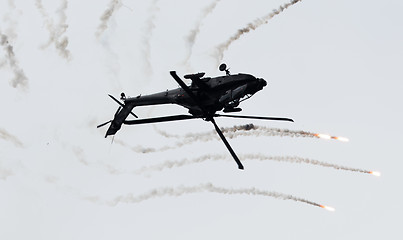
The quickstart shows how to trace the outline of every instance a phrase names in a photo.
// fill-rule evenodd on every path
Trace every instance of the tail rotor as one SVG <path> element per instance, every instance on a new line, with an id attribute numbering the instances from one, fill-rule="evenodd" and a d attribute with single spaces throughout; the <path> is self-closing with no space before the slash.
<path id="1" fill-rule="evenodd" d="M 112 98 L 115 102 L 119 104 L 119 106 L 117 110 L 114 115 L 113 119 L 101 124 L 96 127 L 100 128 L 110 123 L 110 125 L 105 136 L 106 137 L 109 135 L 113 135 L 120 129 L 122 124 L 130 113 L 132 115 L 136 118 L 138 118 L 138 116 L 136 115 L 131 111 L 134 106 L 135 105 L 127 105 L 121 102 L 111 95 L 109 93 L 108 96 Z M 126 99 L 124 93 L 122 93 L 121 96 L 124 101 Z"/>
<path id="2" fill-rule="evenodd" d="M 112 120 L 110 120 L 97 126 L 97 128 L 103 127 L 104 126 L 112 122 Z"/>
<path id="3" fill-rule="evenodd" d="M 103 126 L 107 125 L 107 124 L 112 122 L 114 120 L 110 120 L 97 126 L 97 128 L 103 127 Z M 115 118 L 121 109 L 122 107 L 119 106 L 119 107 L 114 115 L 114 119 Z"/>

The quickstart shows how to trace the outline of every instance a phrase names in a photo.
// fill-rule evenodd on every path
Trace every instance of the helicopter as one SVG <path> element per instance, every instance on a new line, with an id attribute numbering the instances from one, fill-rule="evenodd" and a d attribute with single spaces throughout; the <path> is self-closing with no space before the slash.
<path id="1" fill-rule="evenodd" d="M 252 116 L 222 114 L 216 113 L 220 111 L 227 113 L 239 112 L 243 110 L 239 106 L 240 103 L 250 98 L 256 93 L 264 88 L 268 84 L 263 78 L 257 78 L 252 75 L 242 73 L 231 75 L 228 67 L 224 63 L 219 66 L 220 71 L 225 72 L 225 76 L 211 77 L 206 77 L 204 72 L 184 75 L 184 78 L 192 81 L 190 86 L 185 84 L 175 71 L 170 71 L 170 74 L 180 87 L 175 89 L 165 91 L 147 95 L 139 95 L 135 97 L 128 97 L 123 93 L 121 93 L 120 101 L 112 95 L 108 94 L 119 106 L 115 114 L 113 119 L 97 126 L 97 129 L 110 123 L 110 125 L 104 137 L 115 135 L 120 129 L 122 124 L 129 125 L 134 125 L 175 121 L 194 119 L 202 119 L 213 124 L 216 131 L 240 169 L 244 169 L 243 165 L 218 126 L 215 120 L 216 117 L 222 117 L 267 120 L 284 121 L 294 122 L 291 118 Z M 132 111 L 134 107 L 143 106 L 160 105 L 162 104 L 176 104 L 188 109 L 189 115 L 175 115 L 151 118 L 130 120 L 125 119 L 130 115 L 137 118 L 139 117 Z"/>

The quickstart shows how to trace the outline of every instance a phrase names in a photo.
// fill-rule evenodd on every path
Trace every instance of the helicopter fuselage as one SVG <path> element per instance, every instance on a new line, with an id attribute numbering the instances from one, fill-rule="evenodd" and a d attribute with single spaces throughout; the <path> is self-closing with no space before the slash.
<path id="1" fill-rule="evenodd" d="M 218 111 L 224 110 L 224 112 L 238 112 L 242 110 L 237 107 L 241 99 L 246 96 L 250 96 L 263 89 L 268 83 L 263 79 L 255 77 L 249 74 L 241 74 L 223 76 L 202 78 L 204 73 L 188 75 L 184 77 L 192 80 L 192 84 L 188 88 L 191 92 L 199 101 L 195 102 L 194 98 L 189 95 L 182 87 L 174 89 L 147 95 L 140 95 L 136 97 L 125 97 L 124 93 L 120 99 L 124 101 L 124 107 L 116 113 L 105 136 L 113 135 L 119 130 L 134 107 L 167 104 L 176 104 L 189 109 L 189 113 L 195 116 L 202 116 L 207 119 Z"/>
<path id="2" fill-rule="evenodd" d="M 248 74 L 236 74 L 238 75 L 223 76 L 212 78 L 203 78 L 197 79 L 198 83 L 197 85 L 194 81 L 189 87 L 192 92 L 200 101 L 201 106 L 211 114 L 222 110 L 226 107 L 233 107 L 235 103 L 245 96 L 248 95 L 252 95 L 263 88 L 267 84 L 265 80 L 257 78 Z M 167 90 L 163 92 L 147 95 L 140 95 L 136 97 L 124 98 L 125 105 L 129 105 L 134 107 L 138 106 L 142 106 L 166 104 L 177 104 L 186 108 L 189 109 L 189 113 L 193 115 L 198 115 L 202 113 L 200 108 L 190 96 L 181 88 L 176 88 L 178 89 Z"/>

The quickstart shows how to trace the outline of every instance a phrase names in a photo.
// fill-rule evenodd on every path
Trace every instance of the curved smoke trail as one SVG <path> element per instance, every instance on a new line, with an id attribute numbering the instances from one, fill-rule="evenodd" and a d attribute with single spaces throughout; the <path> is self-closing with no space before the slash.
<path id="1" fill-rule="evenodd" d="M 67 27 L 68 28 L 66 11 L 68 7 L 68 0 L 61 0 L 61 5 L 57 11 L 59 18 L 59 23 L 56 25 L 53 24 L 53 20 L 50 17 L 46 11 L 43 6 L 42 0 L 36 0 L 35 4 L 40 13 L 45 20 L 45 24 L 49 33 L 49 39 L 47 43 L 40 48 L 44 49 L 48 47 L 53 43 L 60 56 L 68 60 L 71 58 L 71 53 L 67 48 L 69 41 L 67 37 L 62 35 L 67 31 Z"/>
<path id="2" fill-rule="evenodd" d="M 240 136 L 276 136 L 285 137 L 283 136 L 292 137 L 301 137 L 316 138 L 333 139 L 343 141 L 348 141 L 347 138 L 332 136 L 326 134 L 322 134 L 299 130 L 292 130 L 286 129 L 272 128 L 250 124 L 244 125 L 236 125 L 232 127 L 221 128 L 222 132 L 227 134 L 227 138 L 234 138 Z M 213 139 L 218 139 L 215 131 L 211 131 L 202 133 L 190 133 L 183 135 L 171 134 L 159 129 L 154 127 L 155 131 L 159 134 L 167 138 L 186 139 L 186 142 L 198 141 L 209 141 Z"/>
<path id="3" fill-rule="evenodd" d="M 256 19 L 251 23 L 250 23 L 245 27 L 239 30 L 225 42 L 218 46 L 217 49 L 217 58 L 218 64 L 222 61 L 223 57 L 224 51 L 226 51 L 233 42 L 237 40 L 244 34 L 256 29 L 257 28 L 264 24 L 267 24 L 270 19 L 279 14 L 289 7 L 301 1 L 302 0 L 293 0 L 290 2 L 282 5 L 277 9 L 275 9 L 270 13 L 260 18 Z"/>
<path id="4" fill-rule="evenodd" d="M 7 35 L 9 39 L 15 39 L 17 36 L 16 30 L 17 30 L 18 23 L 17 21 L 20 15 L 21 17 L 22 13 L 22 12 L 17 9 L 14 1 L 13 0 L 9 0 L 8 3 L 8 4 L 10 11 L 4 14 L 4 16 L 2 16 L 2 20 L 3 20 L 5 24 L 6 22 L 8 26 L 4 31 L 6 35 Z"/>
<path id="5" fill-rule="evenodd" d="M 12 87 L 16 88 L 20 86 L 25 90 L 28 86 L 28 80 L 23 70 L 19 66 L 18 62 L 16 58 L 13 50 L 13 46 L 11 45 L 7 36 L 0 31 L 0 44 L 3 48 L 6 54 L 5 53 L 6 58 L 6 62 L 7 62 L 14 74 L 14 78 L 11 81 L 11 83 Z M 1 63 L 0 67 L 3 65 Z"/>
<path id="6" fill-rule="evenodd" d="M 244 125 L 237 125 L 232 127 L 222 128 L 221 129 L 225 136 L 230 139 L 235 138 L 241 136 L 253 136 L 257 137 L 262 136 L 271 136 L 305 138 L 321 138 L 320 134 L 305 131 L 297 130 L 292 130 L 275 128 L 271 128 L 249 124 Z M 145 147 L 139 145 L 131 147 L 122 141 L 116 140 L 116 144 L 117 143 L 125 147 L 129 147 L 133 151 L 140 153 L 148 153 L 159 152 L 178 148 L 197 141 L 201 142 L 205 142 L 213 140 L 219 140 L 219 137 L 215 131 L 211 131 L 203 133 L 189 133 L 183 136 L 174 134 L 170 134 L 159 129 L 155 128 L 156 131 L 161 135 L 168 138 L 176 138 L 182 140 L 177 142 L 171 146 L 164 146 L 159 148 Z M 337 139 L 337 137 L 329 136 L 329 138 Z"/>
<path id="7" fill-rule="evenodd" d="M 146 75 L 151 75 L 153 71 L 152 72 L 151 59 L 151 49 L 150 40 L 152 36 L 153 32 L 155 28 L 155 24 L 154 22 L 156 18 L 156 14 L 159 9 L 157 6 L 158 0 L 153 0 L 149 9 L 150 14 L 147 20 L 146 21 L 144 35 L 143 41 L 144 47 L 143 52 L 145 63 L 144 61 L 145 66 L 144 67 Z"/>
<path id="8" fill-rule="evenodd" d="M 243 125 L 237 125 L 230 127 L 221 128 L 222 132 L 227 134 L 229 138 L 234 138 L 240 136 L 277 136 L 298 137 L 303 137 L 318 138 L 316 133 L 309 132 L 300 130 L 290 130 L 286 129 L 272 128 L 250 124 Z M 207 139 L 204 141 L 208 141 L 216 138 L 216 131 L 210 131 L 202 133 L 190 133 L 183 135 L 171 134 L 159 129 L 154 128 L 159 134 L 167 138 L 187 139 L 185 141 L 196 141 L 200 139 Z"/>
<path id="9" fill-rule="evenodd" d="M 290 200 L 307 204 L 323 208 L 323 205 L 318 204 L 318 203 L 288 194 L 281 193 L 273 191 L 269 191 L 257 189 L 253 187 L 251 188 L 236 188 L 238 189 L 220 187 L 216 186 L 211 183 L 199 184 L 201 185 L 191 186 L 168 187 L 162 188 L 157 188 L 143 194 L 135 196 L 131 193 L 124 195 L 117 196 L 117 197 L 110 201 L 102 201 L 97 197 L 86 197 L 83 199 L 96 203 L 101 203 L 106 204 L 110 206 L 115 206 L 120 203 L 138 203 L 149 200 L 154 198 L 158 198 L 168 196 L 181 196 L 187 194 L 206 192 L 216 193 L 228 195 L 248 195 L 270 197 L 283 200 Z"/>
<path id="10" fill-rule="evenodd" d="M 95 37 L 100 37 L 104 31 L 108 28 L 108 22 L 112 16 L 114 12 L 118 10 L 122 5 L 121 1 L 119 0 L 111 0 L 108 7 L 104 12 L 100 18 L 101 22 L 95 34 L 97 36 Z"/>
<path id="11" fill-rule="evenodd" d="M 195 43 L 197 37 L 200 31 L 201 26 L 203 21 L 215 8 L 220 0 L 214 0 L 212 3 L 205 8 L 203 10 L 201 15 L 197 21 L 194 27 L 186 38 L 186 40 L 188 44 L 187 53 L 184 62 L 189 65 L 188 62 L 191 56 L 193 51 L 193 47 Z"/>
<path id="12" fill-rule="evenodd" d="M 325 162 L 313 159 L 306 158 L 295 156 L 267 156 L 260 154 L 246 154 L 244 155 L 239 155 L 242 157 L 246 159 L 253 159 L 261 161 L 268 160 L 272 160 L 280 162 L 294 163 L 305 164 L 314 165 L 323 167 L 332 168 L 338 170 L 349 171 L 363 173 L 371 174 L 372 171 L 370 171 L 358 168 L 353 168 L 335 164 Z"/>
<path id="13" fill-rule="evenodd" d="M 253 124 L 247 124 L 245 125 L 237 125 L 232 127 L 220 128 L 227 138 L 231 139 L 242 136 L 252 136 L 256 137 L 265 136 L 291 137 L 300 138 L 316 138 L 333 139 L 343 141 L 348 141 L 348 138 L 338 137 L 310 132 L 299 130 L 295 130 L 272 128 L 262 126 L 258 126 Z M 205 142 L 220 139 L 216 132 L 212 131 L 201 133 L 190 133 L 183 135 L 171 134 L 161 130 L 154 127 L 155 130 L 161 135 L 168 138 L 174 138 L 181 139 L 181 141 L 176 141 L 174 145 L 170 146 L 164 146 L 159 148 L 145 147 L 139 145 L 132 147 L 121 141 L 116 140 L 117 143 L 125 147 L 129 147 L 133 151 L 140 153 L 146 153 L 159 152 L 178 148 L 197 141 L 200 142 Z"/>
<path id="14" fill-rule="evenodd" d="M 178 168 L 184 166 L 193 164 L 200 163 L 212 160 L 215 161 L 227 159 L 229 159 L 229 155 L 227 154 L 220 154 L 222 155 L 217 154 L 213 155 L 208 154 L 196 158 L 190 159 L 186 158 L 179 160 L 169 160 L 162 163 L 149 166 L 145 166 L 137 170 L 133 171 L 134 174 L 141 174 L 152 171 L 162 171 L 166 169 Z"/>
<path id="15" fill-rule="evenodd" d="M 133 151 L 139 153 L 149 153 L 165 151 L 172 149 L 175 149 L 179 147 L 185 145 L 179 143 L 179 145 L 171 146 L 165 146 L 160 148 L 144 147 L 140 145 L 134 146 L 130 146 L 123 141 L 119 140 L 120 139 L 115 139 L 114 142 L 124 147 L 129 148 Z"/>
<path id="16" fill-rule="evenodd" d="M 239 158 L 243 160 L 252 160 L 265 161 L 267 160 L 272 161 L 303 164 L 314 165 L 322 167 L 332 168 L 338 170 L 349 171 L 363 173 L 372 174 L 372 171 L 357 168 L 353 168 L 330 163 L 325 162 L 313 159 L 306 158 L 295 156 L 269 156 L 261 154 L 240 154 Z M 162 171 L 166 169 L 179 168 L 188 165 L 200 163 L 208 161 L 228 160 L 232 160 L 228 154 L 221 154 L 209 155 L 203 155 L 203 156 L 191 159 L 186 158 L 179 160 L 172 160 L 166 161 L 162 163 L 149 166 L 143 167 L 132 173 L 139 174 L 145 173 L 151 171 Z"/>
<path id="17" fill-rule="evenodd" d="M 188 139 L 209 138 L 209 137 L 213 138 L 216 134 L 215 130 L 202 133 L 189 133 L 184 135 L 172 134 L 169 133 L 159 129 L 154 125 L 153 126 L 155 131 L 162 136 L 166 137 L 167 138 Z M 224 133 L 241 131 L 245 131 L 254 130 L 260 128 L 264 128 L 253 124 L 246 124 L 244 125 L 234 125 L 233 127 L 229 127 L 221 128 L 221 131 Z"/>
<path id="18" fill-rule="evenodd" d="M 2 180 L 6 181 L 8 177 L 13 176 L 14 174 L 14 172 L 12 170 L 5 168 L 1 165 L 1 161 L 0 163 L 0 180 Z"/>
<path id="19" fill-rule="evenodd" d="M 320 138 L 319 134 L 310 132 L 298 130 L 292 130 L 275 128 L 271 128 L 249 124 L 244 125 L 240 125 L 231 127 L 224 128 L 220 128 L 226 137 L 230 139 L 235 138 L 241 136 L 254 136 L 256 137 L 263 136 L 295 137 L 297 138 L 301 137 L 316 138 Z M 164 151 L 178 148 L 197 141 L 201 142 L 205 142 L 220 139 L 215 131 L 211 131 L 203 133 L 190 133 L 183 135 L 170 134 L 159 129 L 155 128 L 156 131 L 161 135 L 168 138 L 176 138 L 182 140 L 177 142 L 171 146 L 164 146 L 159 148 L 145 147 L 139 145 L 132 147 L 121 141 L 117 140 L 116 142 L 121 145 L 125 147 L 129 147 L 133 151 L 140 153 L 148 153 Z M 338 137 L 330 137 L 336 139 Z"/>
<path id="20" fill-rule="evenodd" d="M 4 129 L 0 128 L 0 138 L 10 142 L 14 144 L 15 146 L 20 148 L 24 147 L 23 143 L 16 137 L 8 132 Z"/>
<path id="21" fill-rule="evenodd" d="M 4 32 L 0 29 L 0 45 L 2 46 L 5 53 L 5 59 L 0 64 L 0 69 L 8 63 L 9 66 L 14 75 L 10 83 L 12 87 L 17 88 L 19 87 L 24 90 L 27 90 L 28 86 L 28 80 L 23 70 L 19 65 L 14 53 L 13 47 L 10 42 L 12 42 L 18 37 L 16 32 L 18 24 L 17 19 L 23 13 L 17 9 L 14 0 L 9 0 L 8 4 L 10 11 L 3 16 L 3 20 L 7 26 Z"/>

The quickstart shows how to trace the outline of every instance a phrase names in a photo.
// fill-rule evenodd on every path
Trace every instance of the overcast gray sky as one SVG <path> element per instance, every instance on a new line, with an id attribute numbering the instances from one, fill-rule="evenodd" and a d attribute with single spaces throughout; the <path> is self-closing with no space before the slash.
<path id="1" fill-rule="evenodd" d="M 290 7 L 253 31 L 246 33 L 229 45 L 219 59 L 218 49 L 241 29 L 289 1 L 232 0 L 210 1 L 183 0 L 117 1 L 38 0 L 34 1 L 4 0 L 0 2 L 0 177 L 0 235 L 2 239 L 322 239 L 400 239 L 403 194 L 401 188 L 403 116 L 402 112 L 403 18 L 403 3 L 397 0 L 377 1 L 333 1 L 305 0 Z M 358 169 L 381 171 L 382 177 L 314 165 L 242 158 L 246 171 L 239 171 L 222 143 L 215 138 L 209 141 L 190 141 L 185 134 L 213 132 L 211 124 L 199 120 L 139 126 L 124 126 L 111 145 L 111 138 L 104 139 L 106 128 L 96 130 L 96 125 L 111 119 L 118 106 L 108 97 L 108 93 L 118 96 L 123 91 L 128 95 L 146 94 L 178 87 L 168 74 L 174 69 L 181 75 L 192 72 L 206 72 L 207 77 L 221 75 L 217 65 L 222 61 L 228 65 L 232 73 L 249 73 L 267 80 L 268 84 L 263 90 L 241 105 L 244 114 L 294 118 L 295 123 L 287 123 L 229 119 L 218 119 L 217 123 L 223 127 L 252 123 L 261 127 L 300 130 L 350 138 L 349 142 L 302 137 L 252 135 L 235 137 L 229 140 L 238 155 L 257 154 L 268 156 L 295 156 Z M 207 191 L 176 196 L 163 196 L 136 203 L 133 199 L 156 188 L 167 187 L 181 190 L 180 186 L 198 186 L 206 183 L 229 189 L 252 188 L 286 194 L 334 207 L 337 211 L 331 212 L 305 203 L 254 195 L 226 195 Z M 186 113 L 186 109 L 176 106 L 137 107 L 133 111 L 141 117 Z M 145 168 L 172 161 L 197 159 L 207 154 L 212 156 L 201 163 L 156 170 Z M 181 135 L 179 138 L 167 138 L 161 133 Z M 222 154 L 224 159 L 213 160 Z"/>

